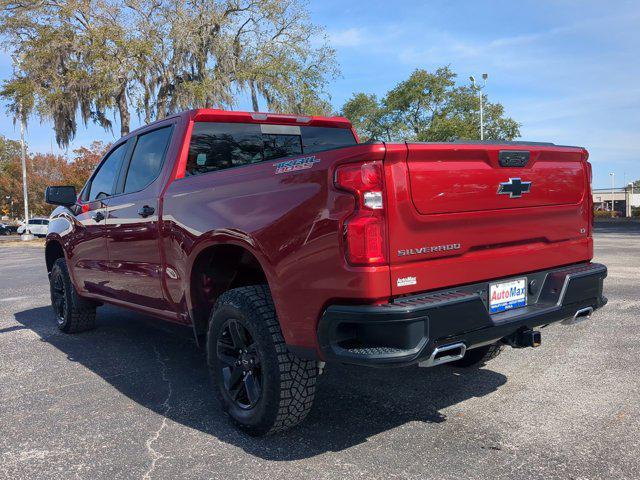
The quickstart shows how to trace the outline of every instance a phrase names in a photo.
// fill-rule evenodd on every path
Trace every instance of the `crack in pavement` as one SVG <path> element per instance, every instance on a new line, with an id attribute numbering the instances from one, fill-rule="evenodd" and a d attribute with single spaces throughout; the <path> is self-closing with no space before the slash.
<path id="1" fill-rule="evenodd" d="M 163 407 L 162 416 L 163 414 L 163 420 L 159 428 L 146 442 L 146 448 L 152 460 L 149 468 L 143 476 L 143 480 L 150 480 L 157 463 L 161 458 L 165 458 L 165 456 L 153 448 L 153 444 L 158 440 L 167 424 L 167 415 L 171 409 L 170 403 L 169 402 L 173 391 L 171 382 L 167 376 L 167 368 L 166 363 L 162 360 L 159 349 L 154 344 L 154 349 L 156 354 L 156 358 L 161 367 L 161 376 L 163 380 L 168 386 L 168 394 L 161 406 Z"/>

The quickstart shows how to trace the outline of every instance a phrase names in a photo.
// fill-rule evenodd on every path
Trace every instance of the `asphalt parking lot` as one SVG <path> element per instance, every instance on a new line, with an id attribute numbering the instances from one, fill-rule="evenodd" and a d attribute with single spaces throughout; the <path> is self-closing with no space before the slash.
<path id="1" fill-rule="evenodd" d="M 605 289 L 610 303 L 586 322 L 572 327 L 552 326 L 544 330 L 541 349 L 508 350 L 480 371 L 444 367 L 382 370 L 330 365 L 320 379 L 316 402 L 308 420 L 301 427 L 277 438 L 254 439 L 236 431 L 219 411 L 208 381 L 203 352 L 197 349 L 187 331 L 178 331 L 152 319 L 110 307 L 99 308 L 98 329 L 72 337 L 58 332 L 49 303 L 42 247 L 0 245 L 0 478 L 14 479 L 63 478 L 252 478 L 311 478 L 315 479 L 376 478 L 500 479 L 505 478 L 640 479 L 640 298 L 640 224 L 599 227 L 596 236 L 596 260 L 610 267 Z"/>

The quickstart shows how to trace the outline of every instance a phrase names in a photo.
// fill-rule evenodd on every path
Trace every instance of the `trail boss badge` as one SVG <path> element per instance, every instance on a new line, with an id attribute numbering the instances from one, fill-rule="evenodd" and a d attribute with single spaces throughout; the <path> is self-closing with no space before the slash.
<path id="1" fill-rule="evenodd" d="M 273 164 L 275 168 L 275 175 L 311 168 L 314 164 L 319 162 L 320 160 L 314 156 L 308 156 L 295 159 L 287 160 Z"/>

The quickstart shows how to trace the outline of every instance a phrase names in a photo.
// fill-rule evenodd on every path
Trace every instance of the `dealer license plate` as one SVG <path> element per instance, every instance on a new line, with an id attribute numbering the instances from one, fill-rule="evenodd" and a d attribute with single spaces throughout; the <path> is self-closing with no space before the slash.
<path id="1" fill-rule="evenodd" d="M 489 293 L 489 301 L 490 313 L 496 313 L 517 308 L 526 306 L 527 295 L 527 285 L 526 278 L 522 278 L 504 282 L 490 284 Z"/>

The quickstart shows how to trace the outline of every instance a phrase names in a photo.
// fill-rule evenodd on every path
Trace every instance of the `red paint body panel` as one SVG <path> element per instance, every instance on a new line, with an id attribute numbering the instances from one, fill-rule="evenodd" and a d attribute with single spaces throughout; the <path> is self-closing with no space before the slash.
<path id="1" fill-rule="evenodd" d="M 419 214 L 458 213 L 549 205 L 577 204 L 582 201 L 585 190 L 585 179 L 583 165 L 581 161 L 582 149 L 559 150 L 548 147 L 521 147 L 508 149 L 531 151 L 531 159 L 525 168 L 503 168 L 498 165 L 498 154 L 504 147 L 492 146 L 460 145 L 452 149 L 450 145 L 411 145 L 408 157 L 410 183 L 413 201 Z M 507 195 L 497 195 L 497 185 L 511 177 L 520 177 L 534 183 L 531 192 L 513 200 Z"/>
<path id="2" fill-rule="evenodd" d="M 531 161 L 523 168 L 506 168 L 498 166 L 498 152 L 505 149 L 514 150 L 513 146 L 481 145 L 412 144 L 389 146 L 385 162 L 392 276 L 392 296 L 452 286 L 590 260 L 593 255 L 590 231 L 589 181 L 582 148 L 521 146 L 516 148 L 531 151 Z M 499 183 L 507 181 L 511 177 L 520 177 L 525 181 L 533 181 L 531 191 L 519 198 L 496 194 Z M 459 248 L 422 254 L 398 256 L 400 250 L 453 245 Z M 398 287 L 397 278 L 416 277 L 416 284 Z"/>
<path id="3" fill-rule="evenodd" d="M 198 253 L 208 246 L 221 243 L 230 243 L 243 246 L 259 260 L 266 274 L 287 343 L 310 348 L 316 348 L 316 324 L 325 306 L 334 302 L 359 300 L 368 302 L 385 301 L 390 297 L 389 267 L 348 267 L 341 249 L 340 221 L 353 210 L 354 197 L 332 187 L 332 166 L 342 162 L 363 159 L 382 159 L 385 149 L 379 145 L 363 145 L 315 154 L 320 161 L 313 168 L 288 175 L 275 175 L 272 162 L 180 179 L 173 182 L 165 193 L 163 203 L 163 249 L 166 253 L 168 266 L 178 271 L 178 279 L 166 279 L 172 303 L 188 303 L 189 277 L 191 266 Z"/>
<path id="4" fill-rule="evenodd" d="M 370 304 L 384 303 L 394 296 L 475 282 L 589 260 L 592 256 L 588 167 L 585 150 L 567 147 L 434 144 L 363 144 L 315 153 L 318 162 L 303 170 L 277 175 L 271 161 L 194 176 L 184 177 L 193 121 L 241 122 L 323 126 L 352 129 L 345 119 L 195 110 L 162 121 L 174 124 L 172 141 L 159 177 L 144 190 L 132 194 L 112 196 L 101 207 L 109 216 L 102 227 L 89 222 L 93 207 L 79 215 L 61 214 L 50 225 L 49 241 L 61 242 L 77 288 L 83 295 L 146 312 L 178 323 L 191 323 L 191 272 L 198 254 L 211 245 L 230 244 L 241 246 L 253 254 L 265 272 L 287 344 L 318 350 L 317 324 L 326 306 L 337 303 Z M 348 162 L 384 162 L 384 201 L 389 265 L 356 268 L 345 261 L 344 222 L 356 208 L 355 195 L 334 186 L 335 167 Z M 503 168 L 497 164 L 500 149 L 529 149 L 532 160 L 523 168 Z M 514 199 L 496 193 L 498 184 L 516 176 L 533 183 L 530 193 Z M 397 251 L 459 243 L 459 248 L 425 254 L 399 256 Z M 136 213 L 142 204 L 155 207 L 155 215 L 142 220 Z M 397 286 L 398 278 L 416 277 L 415 285 Z M 157 123 L 132 133 L 131 137 L 155 127 Z"/>
<path id="5" fill-rule="evenodd" d="M 67 246 L 66 250 L 69 269 L 73 277 L 76 287 L 80 293 L 100 295 L 106 294 L 105 279 L 108 275 L 108 257 L 106 245 L 105 228 L 103 224 L 97 223 L 91 218 L 97 213 L 106 213 L 106 207 L 101 201 L 86 204 L 87 208 L 74 217 L 66 217 L 71 223 L 72 229 L 68 227 L 67 222 L 56 223 L 50 231 L 56 233 L 56 227 L 62 227 L 57 230 L 65 233 Z"/>

